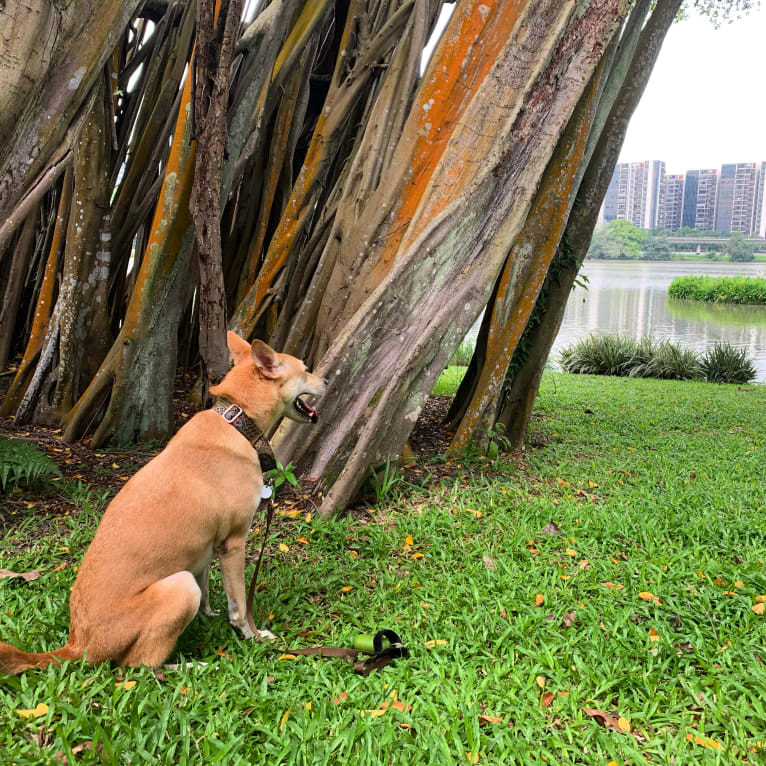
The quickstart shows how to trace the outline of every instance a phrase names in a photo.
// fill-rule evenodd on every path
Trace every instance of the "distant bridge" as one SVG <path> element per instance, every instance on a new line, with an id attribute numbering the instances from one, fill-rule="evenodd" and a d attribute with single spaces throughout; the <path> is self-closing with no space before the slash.
<path id="1" fill-rule="evenodd" d="M 672 244 L 681 244 L 702 246 L 714 244 L 721 245 L 728 244 L 730 237 L 726 236 L 717 237 L 693 236 L 669 236 L 668 241 Z M 745 238 L 748 243 L 754 246 L 757 251 L 766 252 L 766 239 L 758 237 Z"/>

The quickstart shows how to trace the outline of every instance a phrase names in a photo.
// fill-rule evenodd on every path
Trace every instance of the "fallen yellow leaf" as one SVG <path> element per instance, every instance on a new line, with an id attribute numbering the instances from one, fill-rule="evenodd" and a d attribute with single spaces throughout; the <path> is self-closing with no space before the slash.
<path id="1" fill-rule="evenodd" d="M 359 712 L 362 717 L 369 716 L 367 717 L 373 718 L 381 716 L 386 712 L 385 709 L 374 709 L 370 710 L 360 710 Z"/>
<path id="2" fill-rule="evenodd" d="M 623 732 L 630 732 L 631 728 L 630 722 L 626 718 L 622 716 L 618 718 L 617 723 L 618 728 Z"/>
<path id="3" fill-rule="evenodd" d="M 756 602 L 761 603 L 762 603 L 766 602 L 766 595 L 758 595 L 760 596 L 756 596 Z"/>
<path id="4" fill-rule="evenodd" d="M 36 718 L 45 715 L 49 709 L 48 705 L 44 703 L 40 703 L 33 709 L 20 709 L 16 710 L 17 714 L 22 717 L 29 718 Z"/>
<path id="5" fill-rule="evenodd" d="M 578 555 L 577 551 L 571 548 L 566 548 L 566 553 L 571 557 L 575 557 Z"/>
<path id="6" fill-rule="evenodd" d="M 543 676 L 538 675 L 535 679 L 536 684 L 542 689 L 544 689 L 546 684 L 546 680 L 548 680 Z"/>
<path id="7" fill-rule="evenodd" d="M 743 588 L 744 586 L 744 582 L 740 580 L 736 580 L 738 581 L 735 581 L 734 586 L 738 588 Z"/>
<path id="8" fill-rule="evenodd" d="M 292 660 L 296 659 L 296 655 L 288 653 L 284 653 L 279 656 L 279 660 Z"/>
<path id="9" fill-rule="evenodd" d="M 424 643 L 425 648 L 431 649 L 438 645 L 446 645 L 448 641 L 441 639 L 436 639 L 434 640 L 429 640 Z"/>
<path id="10" fill-rule="evenodd" d="M 297 542 L 308 545 L 310 542 L 307 538 L 303 537 L 299 537 L 298 539 L 297 537 Z"/>
<path id="11" fill-rule="evenodd" d="M 470 764 L 477 764 L 479 756 L 478 753 L 466 752 L 466 756 Z"/>
<path id="12" fill-rule="evenodd" d="M 697 744 L 709 749 L 714 749 L 716 750 L 721 748 L 721 744 L 712 738 L 702 737 L 688 733 L 686 735 L 686 740 Z"/>
<path id="13" fill-rule="evenodd" d="M 289 707 L 282 716 L 280 720 L 279 727 L 279 731 L 282 731 L 289 717 L 291 710 Z"/>
<path id="14" fill-rule="evenodd" d="M 760 601 L 751 607 L 754 612 L 759 615 L 763 614 L 766 607 L 766 603 Z"/>
<path id="15" fill-rule="evenodd" d="M 285 544 L 284 543 L 280 543 L 278 547 L 281 552 L 285 553 L 289 551 L 289 547 Z"/>
<path id="16" fill-rule="evenodd" d="M 640 599 L 654 603 L 658 605 L 662 605 L 662 603 L 657 596 L 650 592 L 640 592 L 638 595 Z"/>
<path id="17" fill-rule="evenodd" d="M 419 559 L 424 557 L 424 554 L 419 552 L 415 553 L 412 556 L 413 559 Z"/>
<path id="18" fill-rule="evenodd" d="M 544 602 L 545 598 L 544 594 L 537 594 L 535 597 L 535 605 L 537 606 L 541 606 Z"/>
<path id="19" fill-rule="evenodd" d="M 405 539 L 405 544 L 411 546 L 414 544 L 412 536 L 408 534 Z"/>
<path id="20" fill-rule="evenodd" d="M 130 690 L 138 683 L 134 680 L 128 680 L 130 681 L 119 682 L 115 683 L 116 687 L 120 687 L 126 690 Z"/>
<path id="21" fill-rule="evenodd" d="M 660 641 L 661 639 L 657 632 L 654 628 L 650 628 L 649 633 L 649 637 L 650 641 Z"/>
<path id="22" fill-rule="evenodd" d="M 353 550 L 349 550 L 348 552 L 351 557 L 355 559 L 357 559 L 359 558 L 359 554 L 357 551 Z"/>
<path id="23" fill-rule="evenodd" d="M 345 587 L 344 585 L 341 589 L 342 592 L 348 592 L 352 590 L 353 588 L 353 586 L 347 585 Z"/>

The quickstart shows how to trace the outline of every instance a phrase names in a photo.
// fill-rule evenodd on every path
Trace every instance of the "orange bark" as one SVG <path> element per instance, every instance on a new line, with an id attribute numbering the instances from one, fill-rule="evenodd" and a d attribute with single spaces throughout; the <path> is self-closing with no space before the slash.
<path id="1" fill-rule="evenodd" d="M 114 385 L 106 414 L 91 442 L 91 446 L 97 446 L 109 438 L 118 418 L 116 413 L 122 404 L 130 360 L 136 353 L 138 346 L 152 329 L 152 316 L 162 307 L 165 296 L 163 291 L 169 278 L 177 266 L 178 257 L 186 253 L 184 241 L 191 229 L 189 203 L 194 173 L 196 142 L 191 137 L 191 112 L 192 78 L 187 74 L 167 165 L 149 236 L 120 332 L 98 371 L 78 401 L 64 419 L 66 426 L 63 437 L 67 442 L 81 437 L 86 427 L 89 414 L 99 403 L 108 386 Z"/>
<path id="2" fill-rule="evenodd" d="M 472 399 L 460 423 L 450 446 L 451 450 L 465 449 L 483 426 L 485 430 L 493 425 L 499 394 L 513 354 L 524 330 L 564 231 L 575 192 L 595 110 L 598 85 L 603 69 L 603 59 L 575 112 L 547 168 L 521 233 L 514 244 L 504 266 L 493 306 L 485 360 Z"/>
<path id="3" fill-rule="evenodd" d="M 14 411 L 25 391 L 33 372 L 33 366 L 42 348 L 53 308 L 53 300 L 60 257 L 63 251 L 72 193 L 72 170 L 71 165 L 66 169 L 58 206 L 54 231 L 41 285 L 29 338 L 20 364 L 0 409 L 0 415 L 7 415 Z"/>
<path id="4" fill-rule="evenodd" d="M 458 5 L 430 61 L 400 144 L 405 148 L 409 158 L 395 157 L 394 163 L 406 163 L 411 169 L 404 180 L 391 223 L 386 227 L 389 232 L 370 281 L 372 287 L 378 284 L 389 270 L 400 247 L 405 247 L 417 237 L 432 218 L 449 203 L 456 189 L 444 189 L 440 195 L 434 194 L 430 206 L 409 226 L 431 183 L 433 175 L 466 108 L 484 81 L 502 47 L 513 31 L 525 3 L 521 0 L 489 0 L 483 3 L 471 2 Z M 467 167 L 473 172 L 473 157 L 455 157 L 452 166 L 456 167 L 467 160 Z"/>

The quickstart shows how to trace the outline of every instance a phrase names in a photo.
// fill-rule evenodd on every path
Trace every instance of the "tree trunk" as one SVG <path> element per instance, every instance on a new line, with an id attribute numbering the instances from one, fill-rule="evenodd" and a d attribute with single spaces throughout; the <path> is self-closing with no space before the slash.
<path id="1" fill-rule="evenodd" d="M 176 365 L 178 323 L 190 294 L 189 283 L 193 232 L 190 219 L 189 205 L 197 144 L 191 138 L 191 78 L 187 76 L 161 191 L 147 244 L 121 330 L 90 384 L 65 419 L 64 439 L 70 441 L 82 437 L 104 403 L 108 401 L 105 413 L 90 442 L 95 448 L 109 440 L 122 443 L 155 438 L 166 438 L 172 431 L 172 395 Z"/>
<path id="2" fill-rule="evenodd" d="M 633 55 L 631 37 L 626 37 L 627 57 L 622 59 L 624 68 L 617 70 L 616 97 L 608 85 L 604 96 L 612 105 L 599 136 L 583 179 L 552 269 L 535 309 L 535 322 L 527 330 L 523 345 L 529 352 L 527 358 L 516 365 L 498 420 L 514 447 L 522 446 L 546 361 L 561 324 L 572 286 L 589 247 L 599 210 L 618 159 L 630 119 L 643 93 L 667 32 L 681 5 L 681 0 L 659 0 L 642 31 Z M 639 22 L 633 27 L 636 31 L 642 27 Z"/>
<path id="3" fill-rule="evenodd" d="M 42 349 L 49 325 L 53 309 L 60 261 L 64 251 L 66 225 L 68 221 L 72 195 L 72 168 L 70 164 L 63 179 L 56 217 L 54 231 L 39 293 L 36 297 L 36 304 L 33 321 L 23 356 L 10 387 L 0 407 L 0 415 L 7 416 L 15 411 L 29 385 Z"/>
<path id="4" fill-rule="evenodd" d="M 372 466 L 398 455 L 438 374 L 489 296 L 499 270 L 527 215 L 533 195 L 558 139 L 610 39 L 621 22 L 625 7 L 617 2 L 571 3 L 529 2 L 449 141 L 453 145 L 433 174 L 432 183 L 439 192 L 417 211 L 425 220 L 411 223 L 423 232 L 410 243 L 406 237 L 389 273 L 347 324 L 318 367 L 317 373 L 330 379 L 322 404 L 323 425 L 307 431 L 287 426 L 279 436 L 278 451 L 298 464 L 304 476 L 317 479 L 324 514 L 349 502 Z M 461 160 L 471 147 L 482 155 L 482 162 L 466 164 Z M 434 216 L 431 211 L 440 199 L 443 210 Z M 484 138 L 477 148 L 477 135 Z"/>
<path id="5" fill-rule="evenodd" d="M 229 356 L 226 344 L 226 298 L 222 267 L 221 236 L 221 176 L 227 132 L 226 118 L 229 90 L 229 76 L 235 40 L 242 12 L 242 0 L 229 0 L 222 5 L 210 0 L 198 0 L 198 18 L 197 25 L 198 43 L 195 65 L 194 115 L 198 146 L 190 206 L 196 236 L 199 273 L 199 345 L 203 407 L 207 404 L 209 386 L 220 381 L 228 369 Z"/>
<path id="6" fill-rule="evenodd" d="M 68 4 L 31 1 L 8 0 L 0 17 L 0 46 L 3 50 L 3 65 L 0 76 L 0 221 L 13 220 L 12 212 L 33 187 L 50 183 L 47 172 L 56 161 L 56 153 L 102 74 L 104 65 L 139 4 L 139 0 L 76 0 Z"/>
<path id="7" fill-rule="evenodd" d="M 12 345 L 21 294 L 28 265 L 35 248 L 35 234 L 37 226 L 38 210 L 34 210 L 27 218 L 23 225 L 12 254 L 10 267 L 0 309 L 0 370 L 4 369 L 8 361 Z"/>

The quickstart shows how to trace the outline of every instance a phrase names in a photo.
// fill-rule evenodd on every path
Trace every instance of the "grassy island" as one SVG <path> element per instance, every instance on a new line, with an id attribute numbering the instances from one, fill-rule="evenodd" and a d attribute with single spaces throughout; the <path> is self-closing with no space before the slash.
<path id="1" fill-rule="evenodd" d="M 756 277 L 717 277 L 688 275 L 674 279 L 668 289 L 668 295 L 673 298 L 708 302 L 757 305 L 766 305 L 766 278 Z"/>

